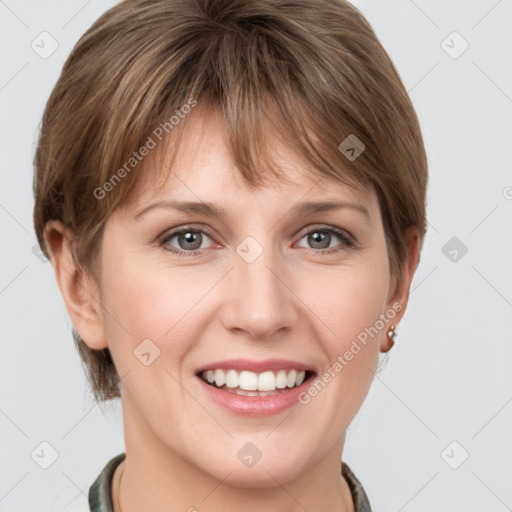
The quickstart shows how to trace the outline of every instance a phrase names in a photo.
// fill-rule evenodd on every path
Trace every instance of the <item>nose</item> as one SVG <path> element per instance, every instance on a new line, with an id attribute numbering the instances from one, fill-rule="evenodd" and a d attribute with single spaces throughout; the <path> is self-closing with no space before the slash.
<path id="1" fill-rule="evenodd" d="M 225 328 L 233 332 L 245 333 L 248 338 L 259 341 L 270 341 L 278 336 L 282 336 L 287 331 L 297 325 L 299 300 L 293 292 L 292 277 L 284 262 L 278 260 L 271 250 L 265 250 L 251 263 L 236 253 L 233 267 L 226 280 L 226 293 L 222 311 L 222 317 Z"/>

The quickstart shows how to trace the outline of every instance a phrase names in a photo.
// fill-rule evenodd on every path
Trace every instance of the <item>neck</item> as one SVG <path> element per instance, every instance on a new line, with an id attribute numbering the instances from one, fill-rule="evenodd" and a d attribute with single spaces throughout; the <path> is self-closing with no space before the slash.
<path id="1" fill-rule="evenodd" d="M 258 483 L 256 487 L 241 486 L 230 480 L 233 471 L 226 467 L 219 478 L 203 470 L 163 444 L 150 430 L 140 416 L 127 414 L 128 408 L 123 407 L 125 431 L 126 458 L 115 471 L 112 483 L 113 512 L 133 512 L 137 510 L 151 510 L 157 512 L 176 510 L 195 512 L 206 506 L 210 512 L 225 512 L 227 503 L 230 509 L 242 509 L 248 512 L 304 512 L 330 512 L 334 510 L 354 512 L 350 488 L 341 474 L 341 460 L 344 438 L 339 439 L 333 449 L 304 472 L 283 483 L 268 473 L 268 486 Z"/>

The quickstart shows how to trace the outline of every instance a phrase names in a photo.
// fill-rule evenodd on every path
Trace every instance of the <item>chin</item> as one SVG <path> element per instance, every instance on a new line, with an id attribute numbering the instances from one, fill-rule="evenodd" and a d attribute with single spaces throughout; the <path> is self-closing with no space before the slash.
<path id="1" fill-rule="evenodd" d="M 298 450 L 296 457 L 288 451 L 284 451 L 268 447 L 262 450 L 261 458 L 257 459 L 258 455 L 254 448 L 247 444 L 241 449 L 230 451 L 233 455 L 228 457 L 220 456 L 213 458 L 219 463 L 204 469 L 213 477 L 235 487 L 246 488 L 258 488 L 273 487 L 279 484 L 283 485 L 297 477 L 306 470 L 306 464 L 307 456 L 304 450 Z M 246 462 L 242 462 L 251 451 L 254 459 L 247 458 Z M 266 457 L 264 451 L 269 453 Z"/>

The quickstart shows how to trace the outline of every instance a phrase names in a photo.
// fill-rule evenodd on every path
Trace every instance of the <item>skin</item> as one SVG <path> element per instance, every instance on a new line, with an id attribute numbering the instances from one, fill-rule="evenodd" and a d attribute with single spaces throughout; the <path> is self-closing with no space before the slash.
<path id="1" fill-rule="evenodd" d="M 122 381 L 122 403 L 127 460 L 116 469 L 113 485 L 115 511 L 129 512 L 137 510 L 206 510 L 213 512 L 237 509 L 272 512 L 354 510 L 348 485 L 339 472 L 346 430 L 367 395 L 381 350 L 386 349 L 389 324 L 397 325 L 405 312 L 412 278 L 418 261 L 418 230 L 411 228 L 405 233 L 411 254 L 402 266 L 403 279 L 400 285 L 391 277 L 381 216 L 374 190 L 355 190 L 328 177 L 320 181 L 307 173 L 300 159 L 286 148 L 277 148 L 292 184 L 275 183 L 255 191 L 247 187 L 238 176 L 219 129 L 219 120 L 210 115 L 200 118 L 200 106 L 191 114 L 173 172 L 162 190 L 155 190 L 150 172 L 139 184 L 136 195 L 113 213 L 107 222 L 99 258 L 101 279 L 98 287 L 91 276 L 74 268 L 69 241 L 73 233 L 55 220 L 47 225 L 46 236 L 57 281 L 73 324 L 87 344 L 94 349 L 109 348 Z M 397 302 L 402 308 L 307 405 L 298 404 L 282 413 L 265 417 L 244 417 L 226 410 L 207 399 L 194 375 L 197 368 L 214 360 L 241 357 L 253 359 L 284 358 L 311 364 L 320 375 L 350 348 L 352 341 Z M 228 214 L 226 220 L 157 207 L 135 221 L 134 214 L 158 199 L 202 200 L 221 204 Z M 369 220 L 352 207 L 298 217 L 287 213 L 299 201 L 329 200 L 355 202 L 368 208 Z M 165 248 L 191 253 L 186 241 L 176 236 L 159 245 L 159 235 L 190 224 L 195 229 L 205 229 L 199 255 L 177 256 Z M 142 364 L 132 352 L 147 337 L 160 349 L 160 355 L 149 367 Z M 236 253 L 236 247 L 248 236 L 253 236 L 264 250 L 250 265 Z M 249 441 L 262 452 L 262 459 L 250 469 L 242 465 L 235 454 Z M 322 243 L 307 235 L 331 227 L 347 230 L 357 243 L 349 247 L 335 234 Z M 327 255 L 319 252 L 324 247 L 340 249 Z"/>

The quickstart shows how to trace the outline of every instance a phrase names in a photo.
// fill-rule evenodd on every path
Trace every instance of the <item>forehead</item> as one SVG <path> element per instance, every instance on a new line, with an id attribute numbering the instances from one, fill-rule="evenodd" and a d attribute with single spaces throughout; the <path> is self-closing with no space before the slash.
<path id="1" fill-rule="evenodd" d="M 198 105 L 186 120 L 186 126 L 174 159 L 171 166 L 166 156 L 169 151 L 167 143 L 172 144 L 173 140 L 169 138 L 155 147 L 154 152 L 144 163 L 133 194 L 125 205 L 130 210 L 139 209 L 158 199 L 178 199 L 182 201 L 211 202 L 237 205 L 244 202 L 248 195 L 268 205 L 274 202 L 283 203 L 293 203 L 302 199 L 311 201 L 329 198 L 363 204 L 370 210 L 376 206 L 376 198 L 373 188 L 351 185 L 326 174 L 322 175 L 294 150 L 268 133 L 267 140 L 271 154 L 273 169 L 278 168 L 280 179 L 269 171 L 262 159 L 261 174 L 264 178 L 263 185 L 253 186 L 245 182 L 239 170 L 234 163 L 225 140 L 221 115 L 215 110 L 207 110 Z M 170 171 L 164 182 L 159 181 L 165 167 Z"/>

